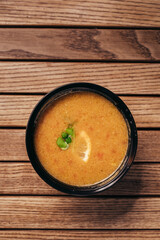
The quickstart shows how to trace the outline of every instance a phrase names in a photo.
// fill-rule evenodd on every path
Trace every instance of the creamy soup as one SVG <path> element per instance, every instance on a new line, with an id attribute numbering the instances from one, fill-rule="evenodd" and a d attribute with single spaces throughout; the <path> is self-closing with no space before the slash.
<path id="1" fill-rule="evenodd" d="M 34 140 L 36 153 L 41 163 L 44 167 L 52 176 L 61 181 L 70 185 L 81 186 L 93 184 L 102 180 L 110 176 L 120 165 L 125 156 L 128 145 L 128 131 L 126 123 L 120 111 L 107 99 L 97 94 L 88 92 L 81 92 L 77 93 L 72 93 L 60 98 L 51 104 L 40 116 L 36 127 Z M 57 145 L 57 139 L 63 139 L 66 144 L 67 148 L 62 148 Z M 73 134 L 66 133 L 68 128 L 73 131 Z M 65 140 L 66 135 L 67 137 L 70 141 Z M 64 138 L 60 137 L 63 132 Z"/>

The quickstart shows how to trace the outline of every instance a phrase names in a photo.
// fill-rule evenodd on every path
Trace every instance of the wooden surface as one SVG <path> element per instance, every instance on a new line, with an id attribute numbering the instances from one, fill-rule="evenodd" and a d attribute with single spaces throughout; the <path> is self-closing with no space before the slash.
<path id="1" fill-rule="evenodd" d="M 140 229 L 144 228 L 153 229 L 160 229 L 160 223 L 159 219 L 160 209 L 160 203 L 159 198 L 155 197 L 132 198 L 128 197 L 126 198 L 118 197 L 114 198 L 92 197 L 85 198 L 56 196 L 8 196 L 0 197 L 0 205 L 4 207 L 1 209 L 0 224 L 0 228 L 44 228 L 49 229 L 53 228 L 60 229 L 107 229 L 105 228 L 114 229 Z"/>
<path id="2" fill-rule="evenodd" d="M 160 3 L 159 0 L 127 0 L 129 1 L 121 0 L 123 1 L 115 0 L 100 0 L 102 1 L 94 0 L 95 1 L 87 0 L 79 0 L 78 2 L 73 0 L 46 0 L 36 0 L 32 1 L 28 0 L 23 1 L 17 0 L 1 0 L 0 5 L 0 23 L 4 25 L 12 25 L 16 24 L 21 25 L 49 25 L 54 26 L 67 25 L 96 26 L 144 26 L 146 27 L 151 26 L 160 27 L 160 15 L 159 11 L 160 7 Z"/>
<path id="3" fill-rule="evenodd" d="M 160 60 L 160 49 L 159 45 L 160 35 L 160 30 L 146 30 L 124 29 L 64 29 L 66 28 L 58 29 L 51 29 L 31 28 L 33 29 L 23 28 L 19 29 L 15 28 L 4 29 L 0 29 L 0 59 L 50 59 L 63 60 L 67 59 L 78 60 L 152 60 L 150 61 Z"/>
<path id="4" fill-rule="evenodd" d="M 7 231 L 5 230 L 1 230 L 0 233 L 1 238 L 5 240 L 16 240 L 14 239 L 21 240 L 52 240 L 54 239 L 59 240 L 63 239 L 78 240 L 86 240 L 90 239 L 95 240 L 105 240 L 103 239 L 112 240 L 135 240 L 144 239 L 144 236 L 146 240 L 150 239 L 159 240 L 160 236 L 160 235 L 159 231 L 155 230 L 129 230 L 131 231 L 123 230 L 100 230 L 102 231 L 96 230 L 45 230 L 28 230 L 30 231 L 25 230 L 21 230 L 17 231 L 11 230 Z"/>
<path id="5" fill-rule="evenodd" d="M 114 63 L 70 62 L 21 62 L 6 62 L 0 61 L 0 92 L 5 93 L 46 93 L 52 89 L 53 89 L 64 84 L 75 82 L 86 82 L 97 83 L 111 90 L 118 94 L 160 94 L 160 67 L 159 63 Z"/>
<path id="6" fill-rule="evenodd" d="M 0 7 L 0 240 L 19 239 L 17 240 L 82 239 L 87 240 L 92 239 L 123 240 L 160 239 L 160 0 L 154 0 L 110 0 L 88 0 L 84 1 L 44 0 L 26 1 L 0 0 Z M 117 93 L 128 106 L 133 114 L 138 128 L 138 148 L 135 160 L 128 172 L 121 181 L 111 188 L 95 196 L 80 198 L 61 193 L 47 185 L 35 172 L 27 156 L 25 145 L 25 131 L 28 118 L 35 104 L 48 92 L 63 84 L 72 82 L 87 82 L 99 84 Z"/>

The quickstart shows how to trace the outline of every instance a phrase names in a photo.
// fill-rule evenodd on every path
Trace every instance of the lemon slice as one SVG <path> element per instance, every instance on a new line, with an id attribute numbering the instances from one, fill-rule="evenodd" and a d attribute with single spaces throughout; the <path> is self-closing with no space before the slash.
<path id="1" fill-rule="evenodd" d="M 87 162 L 88 161 L 91 150 L 91 144 L 90 139 L 88 135 L 85 131 L 81 131 L 78 136 L 77 134 L 74 140 L 73 150 L 75 154 L 85 162 Z"/>

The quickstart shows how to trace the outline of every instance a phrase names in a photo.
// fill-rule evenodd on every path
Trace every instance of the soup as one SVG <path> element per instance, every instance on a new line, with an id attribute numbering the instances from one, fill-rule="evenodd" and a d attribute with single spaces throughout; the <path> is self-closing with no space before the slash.
<path id="1" fill-rule="evenodd" d="M 126 154 L 128 146 L 128 129 L 123 116 L 113 103 L 98 94 L 87 92 L 79 92 L 66 95 L 54 101 L 40 116 L 35 130 L 34 141 L 36 153 L 40 162 L 50 175 L 64 183 L 77 186 L 82 186 L 94 184 L 108 177 L 115 172 L 122 162 Z M 63 146 L 57 141 L 61 141 L 65 145 Z"/>

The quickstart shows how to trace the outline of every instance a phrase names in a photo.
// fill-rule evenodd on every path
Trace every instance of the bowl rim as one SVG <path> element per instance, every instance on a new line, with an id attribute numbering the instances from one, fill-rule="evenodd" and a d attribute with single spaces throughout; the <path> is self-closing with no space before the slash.
<path id="1" fill-rule="evenodd" d="M 27 123 L 25 140 L 27 153 L 31 163 L 33 167 L 39 176 L 48 184 L 54 188 L 62 192 L 69 194 L 80 196 L 92 195 L 99 192 L 103 191 L 109 188 L 120 180 L 126 173 L 130 167 L 134 159 L 136 154 L 138 141 L 136 124 L 132 115 L 126 104 L 114 93 L 106 88 L 96 84 L 85 82 L 79 82 L 75 83 L 71 83 L 60 86 L 51 91 L 42 98 L 36 105 L 33 109 L 31 113 Z M 44 106 L 45 109 L 45 104 L 49 105 L 49 101 L 53 101 L 55 97 L 65 93 L 67 94 L 71 92 L 81 92 L 79 91 L 93 92 L 103 96 L 107 99 L 111 101 L 119 110 L 127 121 L 129 125 L 130 131 L 130 140 L 131 138 L 130 146 L 130 150 L 127 156 L 127 159 L 124 166 L 118 174 L 107 184 L 102 185 L 96 188 L 96 184 L 83 186 L 75 186 L 69 185 L 60 181 L 56 179 L 47 172 L 38 159 L 34 147 L 34 132 L 38 117 Z"/>

